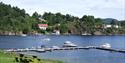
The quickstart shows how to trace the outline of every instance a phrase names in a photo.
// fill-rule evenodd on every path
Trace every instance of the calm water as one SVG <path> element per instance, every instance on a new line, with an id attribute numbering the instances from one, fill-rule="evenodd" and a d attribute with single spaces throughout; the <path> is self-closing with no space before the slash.
<path id="1" fill-rule="evenodd" d="M 98 46 L 102 44 L 107 42 L 111 44 L 112 46 L 112 48 L 125 49 L 125 36 L 47 36 L 43 35 L 45 36 L 28 36 L 24 37 L 18 36 L 0 36 L 0 47 L 1 49 L 12 48 L 27 48 L 27 47 L 29 48 L 38 46 L 43 45 L 45 45 L 49 47 L 55 45 L 59 46 L 61 47 L 64 42 L 67 41 L 71 41 L 76 44 L 80 46 L 83 46 L 94 45 Z M 64 63 L 125 63 L 125 54 L 122 53 L 112 52 L 97 50 L 71 50 L 73 51 L 69 50 L 71 51 L 56 51 L 44 53 L 28 52 L 26 53 L 31 54 L 33 54 L 46 59 L 46 58 L 49 59 L 55 59 L 64 61 Z M 46 40 L 46 39 L 50 39 L 51 40 Z"/>

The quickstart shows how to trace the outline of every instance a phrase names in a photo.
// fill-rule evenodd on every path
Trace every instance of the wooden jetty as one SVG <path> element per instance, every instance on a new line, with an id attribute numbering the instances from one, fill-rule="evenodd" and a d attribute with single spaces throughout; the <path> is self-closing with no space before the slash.
<path id="1" fill-rule="evenodd" d="M 32 48 L 18 49 L 9 49 L 4 51 L 11 52 L 23 52 L 32 51 L 41 53 L 49 51 L 52 52 L 50 51 L 55 51 L 58 50 L 56 51 L 63 50 L 73 50 L 86 49 L 96 49 L 101 50 L 114 52 L 125 53 L 125 50 L 116 49 L 110 48 L 106 48 L 95 46 L 88 46 L 84 47 L 68 47 L 54 48 Z"/>
<path id="2" fill-rule="evenodd" d="M 125 50 L 115 49 L 111 48 L 107 48 L 97 47 L 95 49 L 108 51 L 115 52 L 125 53 Z"/>

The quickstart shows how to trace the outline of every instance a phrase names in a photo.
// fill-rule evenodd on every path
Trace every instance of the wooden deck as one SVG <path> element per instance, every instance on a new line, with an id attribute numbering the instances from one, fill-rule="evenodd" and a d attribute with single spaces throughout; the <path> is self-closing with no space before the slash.
<path id="1" fill-rule="evenodd" d="M 23 52 L 32 51 L 41 53 L 49 51 L 53 52 L 52 51 L 66 50 L 73 50 L 86 49 L 94 49 L 101 50 L 114 52 L 125 53 L 125 50 L 116 49 L 110 48 L 104 48 L 96 46 L 88 46 L 84 47 L 68 47 L 54 48 L 32 48 L 18 49 L 9 49 L 4 51 L 11 52 Z"/>

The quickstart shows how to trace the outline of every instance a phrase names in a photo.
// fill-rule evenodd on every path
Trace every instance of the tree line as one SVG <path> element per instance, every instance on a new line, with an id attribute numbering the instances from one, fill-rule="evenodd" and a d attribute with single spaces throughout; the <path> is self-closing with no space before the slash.
<path id="1" fill-rule="evenodd" d="M 1 36 L 2 34 L 6 35 L 4 34 L 9 34 L 9 33 L 17 35 L 20 34 L 29 34 L 40 33 L 44 33 L 43 31 L 45 30 L 40 30 L 37 25 L 42 22 L 38 19 L 40 18 L 46 20 L 48 25 L 50 26 L 45 31 L 45 32 L 50 33 L 52 33 L 54 29 L 55 30 L 61 30 L 59 31 L 63 34 L 82 34 L 86 33 L 91 34 L 95 34 L 96 31 L 97 33 L 97 31 L 103 34 L 125 34 L 125 21 L 120 21 L 113 19 L 110 20 L 112 21 L 108 24 L 114 25 L 118 25 L 121 27 L 119 28 L 118 29 L 113 27 L 104 29 L 103 25 L 106 24 L 104 20 L 104 19 L 99 18 L 95 18 L 94 16 L 89 15 L 85 15 L 81 18 L 74 16 L 73 16 L 69 14 L 64 15 L 60 13 L 55 13 L 55 14 L 50 12 L 46 12 L 42 15 L 41 15 L 36 12 L 35 11 L 31 17 L 30 15 L 26 13 L 24 9 L 21 9 L 17 7 L 12 7 L 11 5 L 7 5 L 1 2 L 0 3 L 0 32 Z"/>

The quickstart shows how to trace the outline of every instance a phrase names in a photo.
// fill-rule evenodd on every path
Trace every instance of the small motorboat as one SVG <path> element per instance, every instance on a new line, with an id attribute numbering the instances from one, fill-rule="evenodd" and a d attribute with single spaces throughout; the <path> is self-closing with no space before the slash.
<path id="1" fill-rule="evenodd" d="M 111 48 L 111 45 L 108 43 L 105 43 L 99 47 L 103 48 Z"/>
<path id="2" fill-rule="evenodd" d="M 48 38 L 44 38 L 43 41 L 50 41 L 52 39 Z"/>
<path id="3" fill-rule="evenodd" d="M 46 52 L 46 50 L 44 49 L 36 49 L 36 52 Z"/>
<path id="4" fill-rule="evenodd" d="M 28 35 L 25 34 L 21 34 L 22 37 L 26 37 Z"/>
<path id="5" fill-rule="evenodd" d="M 76 47 L 78 46 L 70 41 L 66 41 L 63 46 L 64 47 Z"/>
<path id="6" fill-rule="evenodd" d="M 61 48 L 57 46 L 53 46 L 50 48 L 55 49 L 59 49 Z"/>

